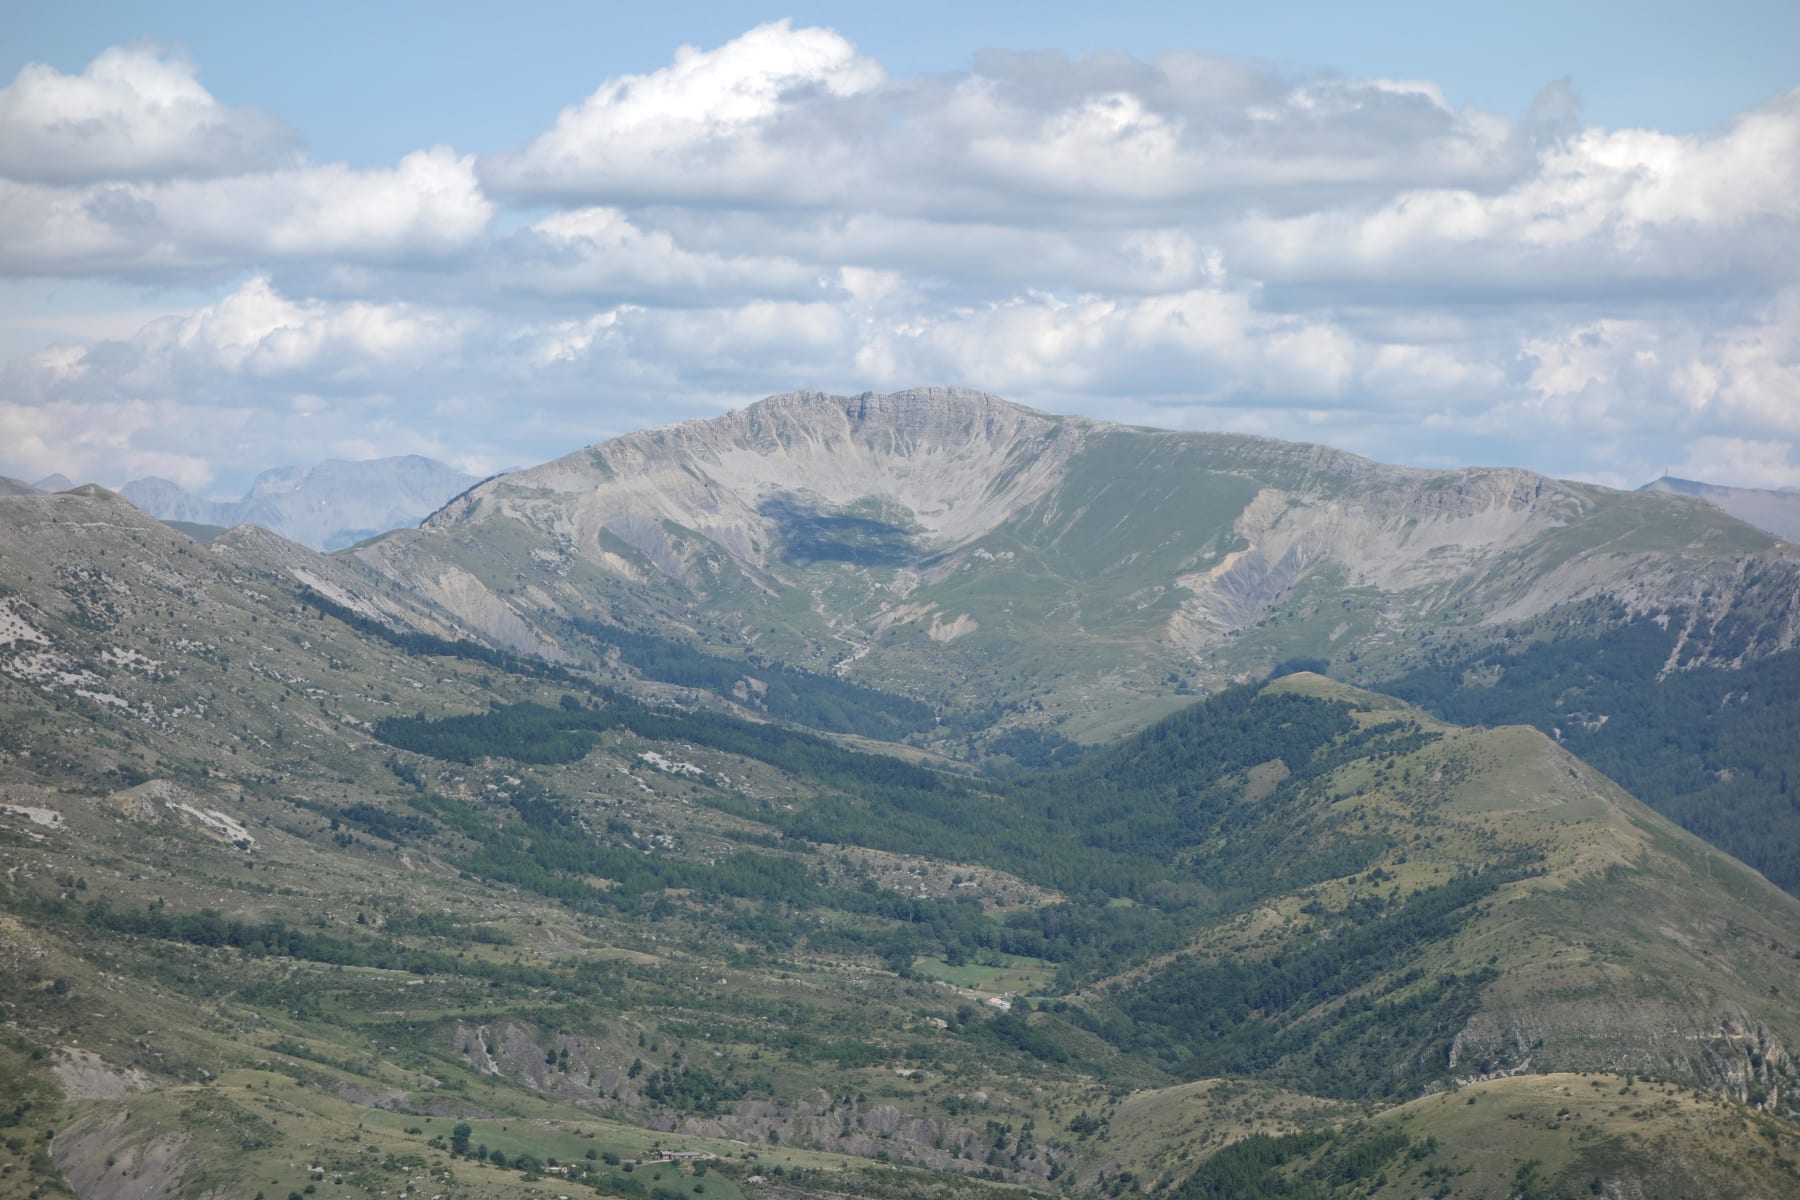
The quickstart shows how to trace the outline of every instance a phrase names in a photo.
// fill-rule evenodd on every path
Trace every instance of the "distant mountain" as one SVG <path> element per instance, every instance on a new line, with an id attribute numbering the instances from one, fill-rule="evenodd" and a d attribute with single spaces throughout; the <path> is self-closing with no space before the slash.
<path id="1" fill-rule="evenodd" d="M 1790 542 L 1800 542 L 1800 491 L 1758 489 L 1717 485 L 1666 476 L 1640 487 L 1639 491 L 1669 493 L 1696 497 L 1749 524 Z"/>
<path id="2" fill-rule="evenodd" d="M 713 419 L 630 434 L 468 490 L 422 525 L 357 549 L 358 562 L 491 644 L 567 663 L 621 669 L 755 704 L 773 666 L 832 676 L 930 707 L 908 739 L 938 753 L 1032 769 L 1064 761 L 1070 750 L 1140 728 L 1198 695 L 1296 658 L 1470 723 L 1527 722 L 1600 764 L 1642 799 L 1800 893 L 1800 819 L 1783 779 L 1800 777 L 1800 745 L 1764 732 L 1800 717 L 1800 551 L 1718 509 L 1683 496 L 1613 490 L 1509 469 L 1422 470 L 1378 463 L 1330 448 L 1218 433 L 1162 431 L 1045 414 L 976 391 L 925 389 L 888 395 L 784 394 Z M 689 658 L 644 648 L 644 636 L 683 642 Z M 1719 703 L 1746 688 L 1774 707 Z"/>
<path id="3" fill-rule="evenodd" d="M 1623 492 L 1506 469 L 1430 471 L 1381 464 L 1326 447 L 1215 433 L 1161 431 L 1045 414 L 979 392 L 925 389 L 882 396 L 780 395 L 721 417 L 627 435 L 468 490 L 418 529 L 358 551 L 363 562 L 444 607 L 473 629 L 531 627 L 513 648 L 580 659 L 602 652 L 571 621 L 593 620 L 747 651 L 956 707 L 983 707 L 1000 695 L 1067 722 L 1084 741 L 1143 724 L 1146 698 L 1206 689 L 1296 655 L 1326 658 L 1347 676 L 1372 682 L 1407 669 L 1432 652 L 1501 642 L 1505 629 L 1605 595 L 1620 605 L 1619 620 L 1700 605 L 1708 627 L 1736 604 L 1747 559 L 1767 560 L 1772 577 L 1800 578 L 1800 557 L 1752 526 L 1677 497 Z M 1800 616 L 1790 607 L 1761 616 L 1750 645 L 1733 646 L 1728 661 L 1785 648 L 1800 638 Z"/>
<path id="4" fill-rule="evenodd" d="M 39 489 L 24 481 L 8 477 L 0 476 L 0 495 L 28 495 L 36 493 Z"/>
<path id="5" fill-rule="evenodd" d="M 213 502 L 193 495 L 169 480 L 151 477 L 127 483 L 120 493 L 144 512 L 159 519 L 208 526 L 258 525 L 315 549 L 336 550 L 389 530 L 411 526 L 480 480 L 445 464 L 419 455 L 352 462 L 332 460 L 310 468 L 290 467 L 263 472 L 239 502 Z"/>
<path id="6" fill-rule="evenodd" d="M 162 520 L 230 527 L 238 523 L 233 517 L 242 503 L 209 501 L 193 495 L 171 481 L 157 477 L 146 477 L 126 483 L 119 493 L 146 514 Z"/>
<path id="7" fill-rule="evenodd" d="M 53 473 L 34 482 L 31 486 L 42 492 L 52 493 L 69 490 L 75 486 L 74 482 L 61 473 Z"/>

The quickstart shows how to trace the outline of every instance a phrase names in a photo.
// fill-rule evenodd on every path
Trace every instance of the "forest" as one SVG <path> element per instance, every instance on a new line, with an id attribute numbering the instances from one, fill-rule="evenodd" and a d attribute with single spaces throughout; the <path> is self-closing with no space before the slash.
<path id="1" fill-rule="evenodd" d="M 816 674 L 765 659 L 742 660 L 708 654 L 682 642 L 577 617 L 570 624 L 601 651 L 616 650 L 619 660 L 647 679 L 709 691 L 721 697 L 761 709 L 773 718 L 833 732 L 851 733 L 883 740 L 898 740 L 913 732 L 928 729 L 936 722 L 933 708 L 925 703 L 829 676 Z M 751 676 L 760 687 L 752 690 L 744 681 Z"/>
<path id="2" fill-rule="evenodd" d="M 527 888 L 578 910 L 661 913 L 672 891 L 726 909 L 725 930 L 770 948 L 872 954 L 903 976 L 921 954 L 959 962 L 988 951 L 1055 963 L 1059 988 L 1070 989 L 1176 947 L 1196 920 L 1313 882 L 1363 871 L 1391 847 L 1385 839 L 1354 835 L 1313 794 L 1329 771 L 1365 756 L 1404 754 L 1438 737 L 1403 715 L 1358 727 L 1345 703 L 1242 686 L 1225 690 L 1074 766 L 1006 783 L 956 776 L 841 748 L 812 735 L 719 715 L 664 712 L 617 694 L 566 695 L 558 705 L 516 704 L 443 719 L 387 718 L 375 733 L 396 747 L 460 763 L 494 757 L 529 763 L 574 761 L 612 732 L 741 754 L 812 781 L 817 792 L 794 806 L 774 806 L 707 784 L 696 784 L 698 802 L 774 827 L 780 837 L 702 864 L 672 852 L 647 853 L 622 821 L 590 830 L 572 806 L 528 781 L 507 793 L 512 820 L 482 828 L 460 865 L 477 877 Z M 1451 936 L 1483 897 L 1530 868 L 1522 861 L 1496 864 L 1390 904 L 1375 900 L 1319 917 L 1319 932 L 1272 958 L 1184 959 L 1105 1006 L 1058 1007 L 1040 1022 L 996 1018 L 967 1031 L 999 1048 L 1054 1062 L 1068 1058 L 1068 1035 L 1081 1028 L 1180 1077 L 1230 1073 L 1271 1078 L 1331 1094 L 1392 1094 L 1431 1075 L 1488 977 L 1480 972 L 1423 980 L 1401 966 L 1420 944 Z M 807 853 L 814 842 L 866 846 L 1002 866 L 1069 899 L 991 918 L 974 902 L 905 897 L 877 887 L 830 883 Z M 1239 803 L 1249 768 L 1279 760 L 1287 773 L 1256 805 Z M 1352 994 L 1357 997 L 1330 1022 L 1307 1016 Z M 820 911 L 854 919 L 818 923 Z"/>
<path id="3" fill-rule="evenodd" d="M 1340 763 L 1374 752 L 1401 753 L 1432 737 L 1403 719 L 1353 731 L 1344 704 L 1241 687 L 1222 692 L 1071 768 L 1024 778 L 1010 785 L 941 773 L 888 757 L 845 750 L 814 735 L 714 714 L 659 711 L 614 693 L 586 700 L 567 694 L 558 706 L 519 704 L 432 720 L 421 716 L 384 718 L 373 729 L 377 737 L 401 749 L 465 764 L 490 756 L 537 764 L 578 761 L 604 732 L 621 729 L 650 740 L 676 740 L 758 760 L 821 785 L 809 804 L 780 809 L 713 788 L 701 802 L 775 827 L 786 837 L 994 863 L 1037 883 L 1079 896 L 1146 901 L 1155 893 L 1211 891 L 1239 901 L 1305 882 L 1298 873 L 1325 879 L 1365 860 L 1380 848 L 1347 836 L 1333 839 L 1324 855 L 1283 855 L 1282 848 L 1317 842 L 1328 830 L 1329 816 L 1300 817 L 1310 782 Z M 1234 803 L 1249 767 L 1278 759 L 1288 764 L 1288 776 L 1264 804 L 1251 808 Z M 1177 866 L 1178 855 L 1224 838 L 1232 848 L 1194 853 Z"/>

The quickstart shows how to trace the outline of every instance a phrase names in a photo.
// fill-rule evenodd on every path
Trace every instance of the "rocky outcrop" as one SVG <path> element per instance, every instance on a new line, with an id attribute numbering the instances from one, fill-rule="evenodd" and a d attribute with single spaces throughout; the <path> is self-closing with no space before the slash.
<path id="1" fill-rule="evenodd" d="M 1455 1038 L 1448 1065 L 1448 1077 L 1457 1087 L 1515 1075 L 1561 1071 L 1594 1071 L 1679 1080 L 1725 1094 L 1740 1102 L 1775 1113 L 1800 1079 L 1791 1055 L 1767 1026 L 1742 1015 L 1721 1017 L 1711 1021 L 1683 1008 L 1654 1011 L 1655 1005 L 1619 1006 L 1589 1001 L 1577 1004 L 1547 1004 L 1533 1011 L 1490 1011 L 1477 1015 Z"/>
<path id="2" fill-rule="evenodd" d="M 127 1107 L 117 1102 L 97 1107 L 57 1133 L 52 1159 L 79 1200 L 160 1200 L 177 1189 L 186 1174 L 197 1165 L 188 1134 L 178 1129 L 156 1130 L 136 1121 Z"/>
<path id="3" fill-rule="evenodd" d="M 456 1024 L 451 1033 L 454 1046 L 472 1068 L 601 1113 L 629 1113 L 631 1121 L 657 1131 L 758 1144 L 778 1144 L 872 1158 L 881 1155 L 922 1167 L 975 1172 L 995 1167 L 1019 1178 L 1048 1179 L 1067 1156 L 1011 1129 L 997 1141 L 994 1131 L 906 1110 L 902 1105 L 824 1092 L 780 1101 L 752 1097 L 721 1105 L 716 1112 L 700 1114 L 663 1107 L 647 1096 L 642 1086 L 660 1067 L 630 1068 L 645 1053 L 621 1033 L 608 1039 L 583 1039 L 564 1032 L 536 1031 L 515 1020 L 487 1025 Z"/>
<path id="4" fill-rule="evenodd" d="M 53 1070 L 66 1095 L 72 1100 L 115 1100 L 150 1086 L 150 1079 L 135 1068 L 113 1066 L 92 1051 L 68 1047 L 59 1050 L 54 1059 Z"/>

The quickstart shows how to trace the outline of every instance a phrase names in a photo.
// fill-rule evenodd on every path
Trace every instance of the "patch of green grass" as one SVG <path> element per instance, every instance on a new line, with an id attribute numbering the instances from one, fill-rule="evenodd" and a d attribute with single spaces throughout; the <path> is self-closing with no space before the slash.
<path id="1" fill-rule="evenodd" d="M 923 956 L 915 959 L 913 965 L 914 974 L 922 978 L 949 982 L 959 987 L 992 995 L 1015 994 L 1028 995 L 1035 994 L 1048 986 L 1055 972 L 1055 965 L 1040 959 L 1014 955 L 995 955 L 1002 961 L 985 963 L 968 961 L 953 965 L 938 957 Z"/>

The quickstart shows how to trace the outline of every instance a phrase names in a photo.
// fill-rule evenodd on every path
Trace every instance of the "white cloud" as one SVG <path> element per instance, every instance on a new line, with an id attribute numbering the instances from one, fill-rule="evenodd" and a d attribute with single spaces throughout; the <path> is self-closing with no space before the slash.
<path id="1" fill-rule="evenodd" d="M 265 278 L 253 279 L 220 302 L 183 319 L 170 318 L 148 325 L 129 344 L 138 359 L 133 378 L 165 369 L 175 372 L 218 371 L 258 379 L 277 379 L 299 375 L 340 383 L 430 367 L 450 366 L 467 329 L 456 317 L 403 305 L 289 300 L 276 292 Z"/>
<path id="2" fill-rule="evenodd" d="M 1584 130 L 1544 152 L 1530 172 L 1498 192 L 1461 188 L 1404 189 L 1374 207 L 1336 206 L 1284 217 L 1252 213 L 1239 221 L 1229 244 L 1235 262 L 1264 278 L 1380 288 L 1436 286 L 1447 292 L 1626 292 L 1645 283 L 1749 276 L 1776 280 L 1793 278 L 1800 257 L 1800 90 L 1741 117 L 1716 136 L 1677 136 L 1642 130 Z"/>
<path id="3" fill-rule="evenodd" d="M 15 359 L 3 378 L 5 397 L 44 405 L 52 401 L 144 399 L 241 404 L 276 395 L 322 389 L 364 389 L 370 380 L 453 369 L 470 321 L 401 304 L 341 303 L 287 299 L 260 276 L 250 280 L 217 302 L 186 315 L 161 317 L 146 324 L 129 339 L 84 346 L 57 346 Z"/>
<path id="4" fill-rule="evenodd" d="M 1786 289 L 1747 320 L 1707 331 L 1684 319 L 1609 319 L 1563 330 L 1552 336 L 1524 340 L 1521 351 L 1533 362 L 1524 402 L 1549 415 L 1579 413 L 1577 425 L 1595 428 L 1743 434 L 1749 431 L 1800 436 L 1800 287 Z"/>
<path id="5" fill-rule="evenodd" d="M 472 158 L 442 147 L 408 154 L 392 169 L 357 170 L 338 163 L 215 179 L 133 183 L 109 182 L 74 189 L 0 180 L 0 270 L 15 274 L 174 275 L 276 261 L 316 259 L 383 261 L 438 258 L 470 248 L 489 226 L 494 210 L 476 182 Z"/>
<path id="6" fill-rule="evenodd" d="M 0 274 L 100 278 L 145 313 L 166 304 L 155 284 L 219 288 L 212 303 L 158 321 L 84 311 L 81 326 L 104 340 L 15 358 L 0 377 L 0 401 L 27 452 L 0 451 L 0 470 L 67 450 L 73 463 L 182 454 L 224 473 L 353 447 L 514 464 L 639 424 L 704 414 L 776 390 L 968 383 L 1061 411 L 1309 438 L 1404 462 L 1506 461 L 1595 479 L 1643 480 L 1696 445 L 1746 473 L 1778 476 L 1800 423 L 1800 92 L 1777 98 L 1707 135 L 1583 127 L 1572 85 L 1553 82 L 1518 121 L 1452 103 L 1435 80 L 1288 76 L 1267 65 L 1198 54 L 985 53 L 961 74 L 896 78 L 836 32 L 781 21 L 710 49 L 683 48 L 661 68 L 606 80 L 515 151 L 476 158 L 447 147 L 422 149 L 383 169 L 295 158 L 292 138 L 206 93 L 189 65 L 146 50 L 111 50 L 79 77 L 31 67 L 1 97 Z M 242 415 L 196 438 L 174 432 L 206 411 Z"/>
<path id="7" fill-rule="evenodd" d="M 1727 423 L 1791 436 L 1800 436 L 1800 284 L 1784 291 L 1751 321 L 1726 328 L 1703 339 L 1697 351 L 1671 363 L 1670 385 L 1695 410 Z"/>
<path id="8" fill-rule="evenodd" d="M 657 210 L 675 241 L 727 258 L 750 259 L 750 249 L 808 265 L 822 275 L 836 275 L 846 267 L 899 273 L 933 292 L 940 304 L 956 304 L 1026 289 L 1142 295 L 1175 292 L 1217 281 L 1225 269 L 1216 250 L 1187 229 L 1162 226 L 1071 229 L 1037 222 L 945 221 L 867 213 L 807 215 L 797 218 L 768 213 L 668 212 Z"/>
<path id="9" fill-rule="evenodd" d="M 495 285 L 550 296 L 683 299 L 716 303 L 724 295 L 747 297 L 818 292 L 823 282 L 818 270 L 774 254 L 732 254 L 686 249 L 668 231 L 642 228 L 617 208 L 587 207 L 557 213 L 541 219 L 494 248 L 486 273 Z"/>
<path id="10" fill-rule="evenodd" d="M 1697 439 L 1686 447 L 1686 456 L 1669 471 L 1677 477 L 1707 482 L 1726 481 L 1738 486 L 1778 489 L 1783 488 L 1800 488 L 1800 462 L 1794 461 L 1794 449 L 1791 442 L 1708 436 Z"/>
<path id="11" fill-rule="evenodd" d="M 581 104 L 564 110 L 553 128 L 518 149 L 482 160 L 484 177 L 502 193 L 583 203 L 724 203 L 971 219 L 1049 203 L 1074 223 L 1131 221 L 1193 202 L 1239 204 L 1249 188 L 1268 191 L 1424 183 L 1492 183 L 1522 166 L 1521 148 L 1508 121 L 1481 112 L 1451 110 L 1431 81 L 1314 79 L 1295 84 L 1262 67 L 1200 54 L 1167 54 L 1147 63 L 1112 54 L 1073 61 L 1059 54 L 986 54 L 966 77 L 893 80 L 836 32 L 779 22 L 759 27 L 711 51 L 682 48 L 671 65 L 653 74 L 610 79 Z M 1073 208 L 1102 199 L 1115 207 Z"/>
<path id="12" fill-rule="evenodd" d="M 380 259 L 439 256 L 465 248 L 484 232 L 494 210 L 476 182 L 472 156 L 459 156 L 447 146 L 407 154 L 393 169 L 357 170 L 335 163 L 203 184 L 184 181 L 151 193 L 159 217 L 181 244 L 224 255 L 275 258 L 336 257 Z"/>
<path id="13" fill-rule="evenodd" d="M 0 176 L 29 181 L 73 183 L 195 175 L 207 176 L 275 166 L 296 159 L 298 137 L 287 125 L 264 113 L 222 106 L 198 81 L 193 64 L 146 45 L 107 48 L 78 75 L 67 75 L 39 62 L 24 66 L 12 84 L 0 90 Z"/>
<path id="14" fill-rule="evenodd" d="M 40 405 L 22 404 L 0 397 L 0 443 L 10 447 L 4 457 L 5 466 L 22 478 L 33 479 L 60 472 L 79 482 L 106 481 L 117 487 L 130 479 L 153 475 L 169 479 L 189 489 L 201 489 L 211 482 L 214 473 L 205 446 L 190 452 L 141 446 L 136 440 L 147 431 L 180 427 L 193 418 L 178 405 L 126 399 L 101 402 L 62 400 Z M 209 413 L 211 429 L 218 429 L 217 413 Z"/>
<path id="15" fill-rule="evenodd" d="M 808 100 L 853 98 L 879 85 L 885 77 L 877 63 L 858 55 L 847 40 L 827 28 L 794 28 L 785 20 L 760 26 L 712 51 L 682 46 L 671 65 L 653 73 L 610 79 L 582 103 L 562 111 L 553 128 L 512 154 L 498 156 L 485 164 L 490 178 L 509 191 L 556 196 L 665 196 L 710 202 L 764 190 L 802 202 L 813 189 L 835 190 L 829 172 L 847 167 L 839 138 L 821 145 L 803 119 Z"/>

